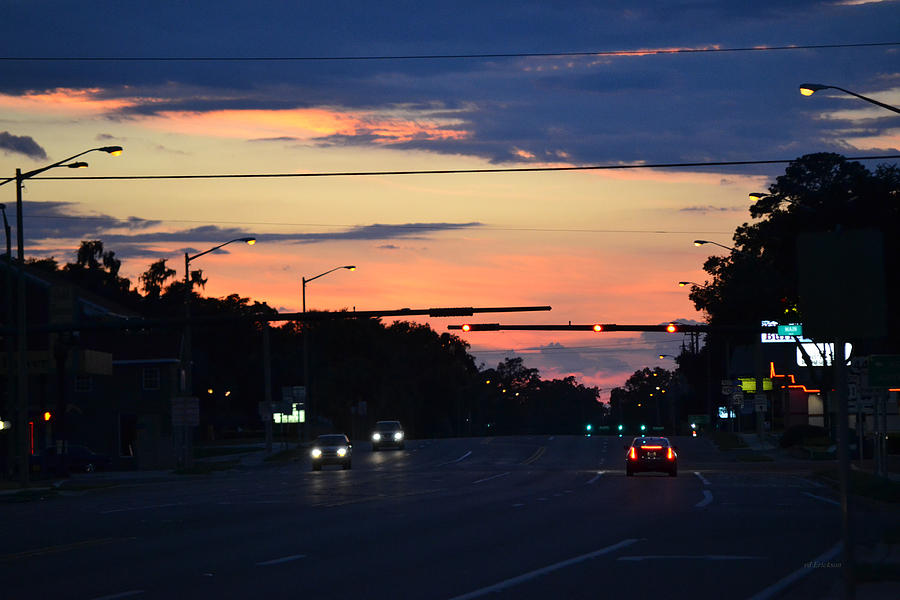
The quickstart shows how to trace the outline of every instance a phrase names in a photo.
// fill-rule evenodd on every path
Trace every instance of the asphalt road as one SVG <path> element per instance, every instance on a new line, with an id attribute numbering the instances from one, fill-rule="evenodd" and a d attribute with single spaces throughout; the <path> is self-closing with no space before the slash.
<path id="1" fill-rule="evenodd" d="M 790 464 L 725 462 L 705 439 L 678 439 L 680 470 L 676 479 L 659 473 L 625 477 L 623 437 L 532 436 L 408 441 L 406 450 L 371 452 L 367 443 L 355 443 L 352 471 L 330 466 L 312 473 L 308 461 L 156 483 L 78 492 L 44 501 L 1 505 L 0 597 L 69 599 L 162 598 L 452 599 L 623 598 L 776 598 L 785 592 L 778 582 L 815 559 L 826 563 L 839 538 L 839 512 L 834 494 Z"/>

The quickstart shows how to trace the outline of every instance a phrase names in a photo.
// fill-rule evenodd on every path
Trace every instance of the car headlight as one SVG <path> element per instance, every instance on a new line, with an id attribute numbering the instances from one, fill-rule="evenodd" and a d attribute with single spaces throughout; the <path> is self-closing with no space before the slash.
<path id="1" fill-rule="evenodd" d="M 380 441 L 381 439 L 381 434 L 379 433 L 374 433 L 372 436 L 372 440 L 376 442 Z"/>
<path id="2" fill-rule="evenodd" d="M 311 454 L 312 458 L 316 459 L 321 457 L 322 453 L 321 449 L 317 448 L 313 448 L 311 452 Z"/>
<path id="3" fill-rule="evenodd" d="M 403 433 L 401 432 L 396 432 L 393 437 L 395 441 L 399 441 L 403 439 Z"/>
<path id="4" fill-rule="evenodd" d="M 347 448 L 343 447 L 339 448 L 338 447 L 337 453 L 339 457 L 343 457 L 346 456 L 347 452 Z"/>

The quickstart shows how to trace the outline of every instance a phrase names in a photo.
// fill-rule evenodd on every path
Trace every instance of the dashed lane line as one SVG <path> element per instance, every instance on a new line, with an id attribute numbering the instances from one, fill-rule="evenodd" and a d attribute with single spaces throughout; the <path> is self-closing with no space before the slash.
<path id="1" fill-rule="evenodd" d="M 289 562 L 305 558 L 307 556 L 303 554 L 299 554 L 297 555 L 293 555 L 256 563 L 256 566 L 267 566 Z"/>
<path id="2" fill-rule="evenodd" d="M 606 471 L 598 471 L 596 475 L 591 479 L 587 481 L 585 485 L 591 485 L 600 479 L 602 476 Z"/>
<path id="3" fill-rule="evenodd" d="M 708 486 L 712 485 L 711 484 L 703 475 L 698 472 L 694 472 L 695 475 L 701 480 L 704 485 Z"/>
<path id="4" fill-rule="evenodd" d="M 541 446 L 528 458 L 524 460 L 521 464 L 530 465 L 539 460 L 546 450 L 546 446 Z"/>
<path id="5" fill-rule="evenodd" d="M 481 483 L 506 476 L 510 474 L 510 472 L 504 472 L 506 473 L 497 474 L 472 482 L 473 485 Z"/>
<path id="6" fill-rule="evenodd" d="M 121 598 L 125 598 L 140 595 L 145 593 L 145 590 L 132 590 L 99 597 L 97 597 L 90 600 L 117 600 Z"/>
<path id="7" fill-rule="evenodd" d="M 458 458 L 457 459 L 441 463 L 437 466 L 444 466 L 450 464 L 461 462 L 463 460 L 469 457 L 472 453 L 471 451 L 468 451 Z"/>
<path id="8" fill-rule="evenodd" d="M 832 499 L 821 496 L 816 495 L 808 492 L 804 492 L 805 495 L 818 500 L 834 505 L 840 506 L 840 502 L 836 501 Z"/>
<path id="9" fill-rule="evenodd" d="M 701 508 L 705 507 L 712 502 L 713 498 L 712 493 L 708 490 L 703 490 L 704 499 L 697 503 L 694 507 Z"/>
<path id="10" fill-rule="evenodd" d="M 781 596 L 784 591 L 799 580 L 811 573 L 817 564 L 825 563 L 836 557 L 842 550 L 842 543 L 839 542 L 824 553 L 812 560 L 808 562 L 801 568 L 791 573 L 749 598 L 748 600 L 769 600 Z"/>
<path id="11" fill-rule="evenodd" d="M 530 580 L 563 568 L 610 553 L 638 542 L 638 539 L 627 539 L 610 546 L 538 569 L 465 594 L 454 597 L 450 600 L 470 600 L 513 587 Z"/>

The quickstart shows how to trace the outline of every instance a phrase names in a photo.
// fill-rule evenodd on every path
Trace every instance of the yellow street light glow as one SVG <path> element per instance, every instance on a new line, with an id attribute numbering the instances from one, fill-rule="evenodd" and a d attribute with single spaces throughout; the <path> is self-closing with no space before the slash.
<path id="1" fill-rule="evenodd" d="M 802 87 L 801 85 L 800 89 L 800 93 L 805 96 L 810 96 L 814 94 L 816 90 L 806 87 Z"/>

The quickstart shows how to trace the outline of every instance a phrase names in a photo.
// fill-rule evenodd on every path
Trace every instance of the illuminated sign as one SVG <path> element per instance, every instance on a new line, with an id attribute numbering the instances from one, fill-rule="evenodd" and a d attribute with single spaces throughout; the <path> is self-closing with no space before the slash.
<path id="1" fill-rule="evenodd" d="M 831 365 L 833 361 L 834 351 L 834 343 L 818 343 L 806 342 L 801 344 L 802 348 L 797 348 L 796 353 L 798 366 L 804 367 L 809 366 L 817 367 Z M 845 356 L 849 366 L 852 348 L 852 344 L 845 342 Z M 807 364 L 804 355 L 804 351 L 809 356 L 810 364 Z"/>
<path id="2" fill-rule="evenodd" d="M 799 337 L 801 342 L 812 342 L 812 340 L 802 337 L 802 324 L 792 324 L 782 325 L 775 321 L 762 320 L 761 327 L 772 327 L 777 328 L 777 333 L 765 332 L 761 333 L 761 339 L 762 343 L 791 343 L 795 342 L 795 337 Z"/>

